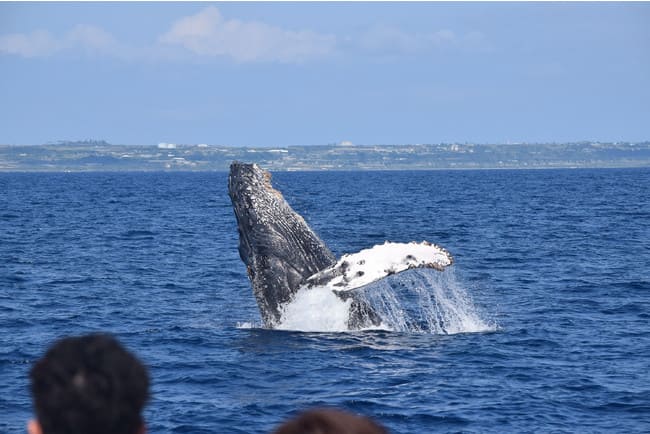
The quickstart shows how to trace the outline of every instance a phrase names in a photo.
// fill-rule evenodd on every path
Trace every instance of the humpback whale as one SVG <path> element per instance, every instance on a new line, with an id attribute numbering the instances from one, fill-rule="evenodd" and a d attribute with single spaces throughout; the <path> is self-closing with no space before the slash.
<path id="1" fill-rule="evenodd" d="M 280 192 L 271 186 L 271 173 L 262 169 L 256 164 L 233 162 L 230 167 L 228 187 L 239 232 L 239 254 L 246 267 L 265 327 L 272 328 L 281 323 L 284 306 L 291 302 L 298 290 L 319 287 L 331 289 L 342 300 L 351 300 L 348 325 L 351 330 L 381 324 L 381 318 L 357 290 L 389 275 L 415 268 L 430 268 L 441 271 L 454 263 L 451 254 L 441 247 L 428 242 L 393 243 L 389 242 L 352 254 L 344 255 L 338 260 L 327 246 L 309 226 L 302 217 L 291 208 Z"/>

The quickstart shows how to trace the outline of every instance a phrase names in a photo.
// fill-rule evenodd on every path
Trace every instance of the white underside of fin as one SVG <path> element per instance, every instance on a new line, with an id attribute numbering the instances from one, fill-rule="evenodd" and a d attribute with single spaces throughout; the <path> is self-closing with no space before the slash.
<path id="1" fill-rule="evenodd" d="M 352 254 L 343 255 L 336 264 L 308 278 L 307 283 L 313 282 L 316 286 L 322 286 L 339 291 L 346 291 L 364 286 L 390 275 L 398 273 L 415 268 L 433 268 L 440 271 L 453 263 L 453 258 L 444 248 L 428 242 L 393 243 L 388 241 L 383 244 Z M 322 277 L 332 275 L 331 279 Z"/>

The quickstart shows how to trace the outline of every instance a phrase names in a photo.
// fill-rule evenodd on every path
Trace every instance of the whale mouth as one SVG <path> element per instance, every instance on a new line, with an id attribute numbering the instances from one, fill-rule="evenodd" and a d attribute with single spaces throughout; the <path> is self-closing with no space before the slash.
<path id="1" fill-rule="evenodd" d="M 240 257 L 246 265 L 265 328 L 290 328 L 296 326 L 305 328 L 305 324 L 298 324 L 292 319 L 311 316 L 314 327 L 329 330 L 357 330 L 375 328 L 404 329 L 392 318 L 391 309 L 385 310 L 387 296 L 375 297 L 375 293 L 382 294 L 382 282 L 391 276 L 415 269 L 428 269 L 439 275 L 454 263 L 452 255 L 445 249 L 428 241 L 404 243 L 389 242 L 343 256 L 337 260 L 328 247 L 309 226 L 302 217 L 293 210 L 279 191 L 273 188 L 270 173 L 253 164 L 233 162 L 230 169 L 229 191 L 238 225 Z M 298 306 L 305 313 L 293 312 Z"/>

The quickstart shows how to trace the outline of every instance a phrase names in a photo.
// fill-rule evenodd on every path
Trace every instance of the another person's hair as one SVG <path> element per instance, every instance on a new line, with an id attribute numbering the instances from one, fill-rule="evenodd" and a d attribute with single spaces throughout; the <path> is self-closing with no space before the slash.
<path id="1" fill-rule="evenodd" d="M 388 434 L 387 430 L 376 422 L 364 416 L 358 416 L 344 411 L 333 409 L 315 409 L 303 413 L 284 423 L 275 430 L 272 434 Z"/>
<path id="2" fill-rule="evenodd" d="M 85 336 L 64 338 L 55 343 L 33 367 L 30 372 L 31 390 L 37 420 L 44 434 L 136 434 L 143 425 L 141 412 L 148 398 L 149 380 L 147 370 L 137 358 L 121 346 L 115 338 L 102 334 L 94 334 Z"/>

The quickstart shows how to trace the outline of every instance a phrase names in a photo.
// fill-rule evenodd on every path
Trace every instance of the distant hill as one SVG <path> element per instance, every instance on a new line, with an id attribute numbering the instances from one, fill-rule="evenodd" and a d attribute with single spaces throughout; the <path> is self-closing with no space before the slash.
<path id="1" fill-rule="evenodd" d="M 163 143 L 157 146 L 138 146 L 112 145 L 102 140 L 85 140 L 32 146 L 0 145 L 0 171 L 148 171 L 171 170 L 198 171 L 226 171 L 233 160 L 257 163 L 268 169 L 277 171 L 316 170 L 409 170 L 442 169 L 549 168 L 639 167 L 650 167 L 650 142 L 631 143 L 623 142 L 610 143 L 592 142 L 534 144 L 486 144 L 452 143 L 405 145 L 356 146 L 349 143 L 344 145 L 296 146 L 272 148 L 233 147 L 204 145 L 179 145 Z"/>

